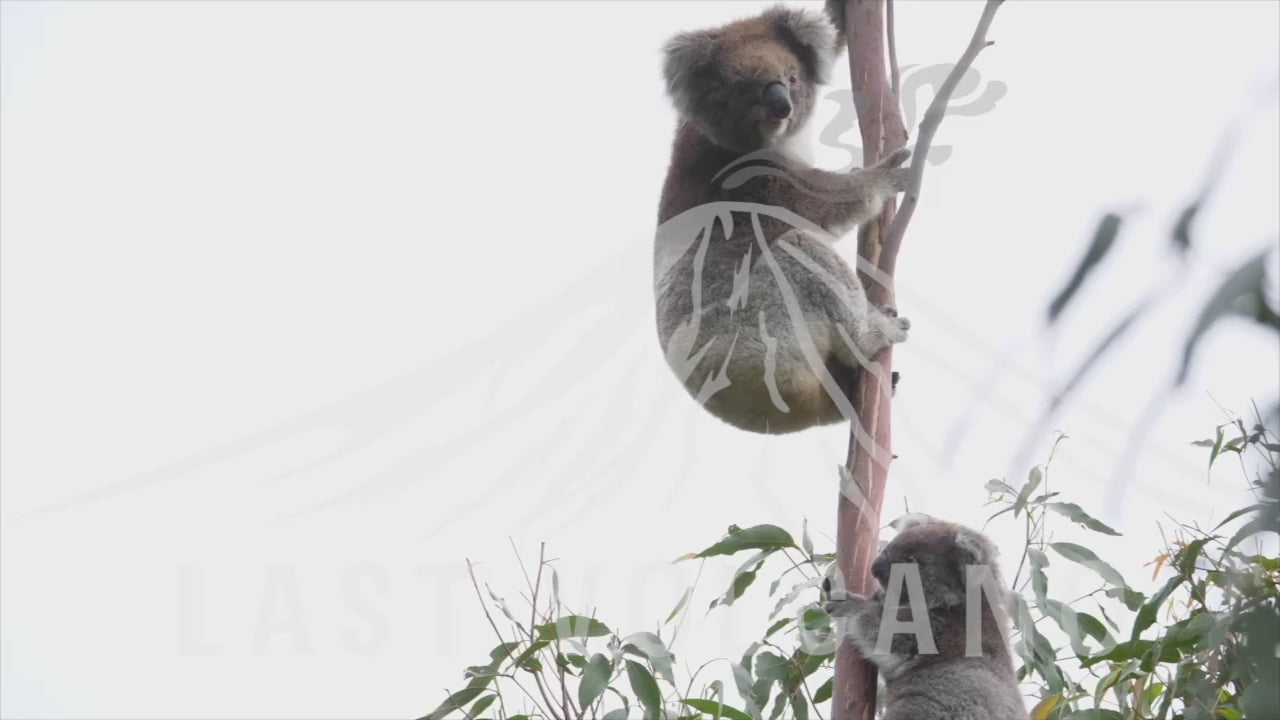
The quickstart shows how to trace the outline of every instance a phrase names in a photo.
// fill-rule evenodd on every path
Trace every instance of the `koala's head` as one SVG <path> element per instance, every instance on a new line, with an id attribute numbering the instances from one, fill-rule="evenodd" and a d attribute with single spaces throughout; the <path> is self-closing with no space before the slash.
<path id="1" fill-rule="evenodd" d="M 923 514 L 907 515 L 891 524 L 899 532 L 872 564 L 872 573 L 883 589 L 887 585 L 892 564 L 913 564 L 918 567 L 928 606 L 932 608 L 947 607 L 965 604 L 966 595 L 966 565 L 988 565 L 999 584 L 998 552 L 991 540 L 979 532 L 960 525 L 939 520 Z"/>
<path id="2" fill-rule="evenodd" d="M 714 29 L 679 33 L 664 46 L 666 88 L 677 110 L 716 144 L 742 153 L 768 147 L 794 133 L 806 122 L 816 103 L 817 86 L 828 81 L 837 53 L 837 35 L 834 26 L 820 13 L 778 6 L 750 19 L 740 20 Z"/>

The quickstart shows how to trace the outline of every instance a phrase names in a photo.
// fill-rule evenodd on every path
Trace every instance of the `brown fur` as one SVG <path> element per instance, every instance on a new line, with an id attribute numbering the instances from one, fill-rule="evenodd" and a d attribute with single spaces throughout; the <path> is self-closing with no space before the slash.
<path id="1" fill-rule="evenodd" d="M 680 115 L 658 213 L 660 227 L 655 247 L 655 294 L 659 338 L 668 362 L 687 389 L 710 413 L 744 430 L 777 434 L 843 421 L 853 416 L 845 400 L 857 369 L 885 346 L 905 340 L 909 322 L 892 311 L 870 307 L 857 276 L 829 242 L 878 213 L 884 201 L 906 187 L 908 150 L 899 150 L 875 166 L 850 172 L 832 172 L 807 166 L 782 150 L 803 129 L 816 105 L 819 84 L 828 78 L 836 56 L 837 32 L 820 13 L 775 6 L 757 16 L 711 29 L 680 33 L 666 43 L 664 72 L 668 93 Z M 700 244 L 690 245 L 697 230 L 686 233 L 683 221 L 719 203 L 732 203 L 733 223 L 711 223 Z M 826 234 L 807 228 L 795 216 L 820 227 Z"/>

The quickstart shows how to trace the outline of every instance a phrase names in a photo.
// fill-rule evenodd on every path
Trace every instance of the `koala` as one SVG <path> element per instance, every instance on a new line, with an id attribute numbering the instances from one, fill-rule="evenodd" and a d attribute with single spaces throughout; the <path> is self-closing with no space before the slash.
<path id="1" fill-rule="evenodd" d="M 876 664 L 886 683 L 884 720 L 1025 720 L 1029 715 L 1020 693 L 1009 650 L 1005 624 L 1007 620 L 1005 590 L 996 564 L 997 550 L 988 537 L 966 527 L 918 514 L 906 516 L 895 524 L 899 532 L 872 564 L 872 574 L 881 586 L 872 598 L 840 591 L 826 605 L 827 612 L 835 619 L 842 637 L 848 637 L 863 656 Z M 909 632 L 895 634 L 887 645 L 887 655 L 875 652 L 884 611 L 896 606 L 897 620 L 913 620 L 907 593 L 886 603 L 892 565 L 909 564 L 918 568 L 934 648 L 919 648 L 917 636 Z M 980 656 L 967 654 L 966 615 L 967 591 L 981 596 Z M 967 587 L 966 569 L 970 565 L 989 566 L 993 598 L 977 586 Z"/>
<path id="2" fill-rule="evenodd" d="M 885 201 L 907 188 L 909 150 L 899 149 L 874 166 L 841 173 L 814 168 L 797 159 L 795 148 L 816 104 L 818 86 L 828 80 L 845 39 L 822 13 L 779 6 L 720 27 L 677 34 L 664 45 L 665 88 L 679 115 L 671 158 L 661 195 L 655 253 L 655 296 L 658 336 L 668 363 L 690 394 L 712 414 L 738 428 L 758 433 L 783 434 L 852 419 L 850 393 L 857 371 L 882 349 L 906 339 L 911 322 L 890 307 L 871 307 L 858 276 L 832 246 L 835 239 L 878 215 Z"/>

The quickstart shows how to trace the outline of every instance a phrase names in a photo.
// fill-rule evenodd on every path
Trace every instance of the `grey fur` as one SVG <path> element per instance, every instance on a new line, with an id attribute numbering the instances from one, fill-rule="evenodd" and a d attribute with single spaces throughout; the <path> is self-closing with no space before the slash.
<path id="1" fill-rule="evenodd" d="M 910 323 L 891 308 L 870 307 L 858 276 L 832 246 L 833 240 L 878 214 L 885 200 L 906 188 L 908 150 L 900 149 L 875 166 L 846 173 L 814 169 L 779 151 L 802 130 L 816 103 L 817 84 L 829 74 L 836 56 L 837 32 L 819 13 L 780 7 L 716 29 L 682 33 L 666 43 L 664 73 L 668 91 L 681 118 L 662 199 L 655 251 L 655 296 L 659 338 L 668 362 L 688 391 L 712 413 L 737 427 L 761 433 L 788 433 L 852 418 L 848 396 L 856 372 L 883 348 L 906 339 Z M 761 100 L 762 89 L 784 83 L 792 110 L 783 121 L 772 121 Z"/>
<path id="2" fill-rule="evenodd" d="M 882 720 L 1024 720 L 1029 716 L 1012 665 L 1005 626 L 1007 619 L 1004 596 L 992 602 L 983 594 L 982 655 L 970 657 L 965 654 L 966 565 L 989 565 L 999 588 L 1004 589 L 997 567 L 997 549 L 987 537 L 969 528 L 916 515 L 899 524 L 901 530 L 872 566 L 882 589 L 871 598 L 842 592 L 827 603 L 827 611 L 836 619 L 842 634 L 850 639 L 862 655 L 877 665 L 886 683 L 885 711 Z M 913 634 L 896 634 L 892 639 L 887 656 L 874 653 L 886 602 L 883 594 L 890 564 L 911 562 L 919 568 L 937 654 L 920 654 Z M 897 611 L 899 619 L 910 620 L 911 612 L 904 597 Z"/>

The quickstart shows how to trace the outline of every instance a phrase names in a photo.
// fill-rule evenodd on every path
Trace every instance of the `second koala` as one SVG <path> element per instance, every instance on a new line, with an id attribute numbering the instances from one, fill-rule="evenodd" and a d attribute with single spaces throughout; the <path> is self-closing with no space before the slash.
<path id="1" fill-rule="evenodd" d="M 878 214 L 885 200 L 906 188 L 908 150 L 898 150 L 876 166 L 836 173 L 804 165 L 781 152 L 806 125 L 816 102 L 818 85 L 827 81 L 844 39 L 821 13 L 776 6 L 762 14 L 712 29 L 682 33 L 666 43 L 664 73 L 667 90 L 680 116 L 661 201 L 655 255 L 655 295 L 659 338 L 668 362 L 690 394 L 711 413 L 737 427 L 760 433 L 787 433 L 847 420 L 852 409 L 847 400 L 856 372 L 881 349 L 907 338 L 909 322 L 890 308 L 871 307 L 857 275 L 830 242 Z"/>
<path id="2" fill-rule="evenodd" d="M 841 592 L 826 605 L 841 631 L 867 659 L 876 664 L 886 683 L 885 711 L 882 720 L 1025 720 L 1029 715 L 1019 690 L 1007 641 L 1004 588 L 996 566 L 997 550 L 986 536 L 965 527 L 922 515 L 911 515 L 896 523 L 900 533 L 889 543 L 873 564 L 872 573 L 882 588 L 873 598 Z M 915 635 L 901 632 L 886 642 L 887 654 L 875 653 L 886 604 L 884 594 L 894 564 L 911 564 L 918 568 L 935 652 L 922 652 Z M 966 616 L 969 591 L 981 596 L 981 626 L 977 644 L 981 654 L 969 655 Z M 968 588 L 966 566 L 989 566 L 993 588 L 998 588 L 997 598 L 990 598 L 977 587 Z M 896 611 L 899 620 L 913 619 L 904 596 Z"/>

